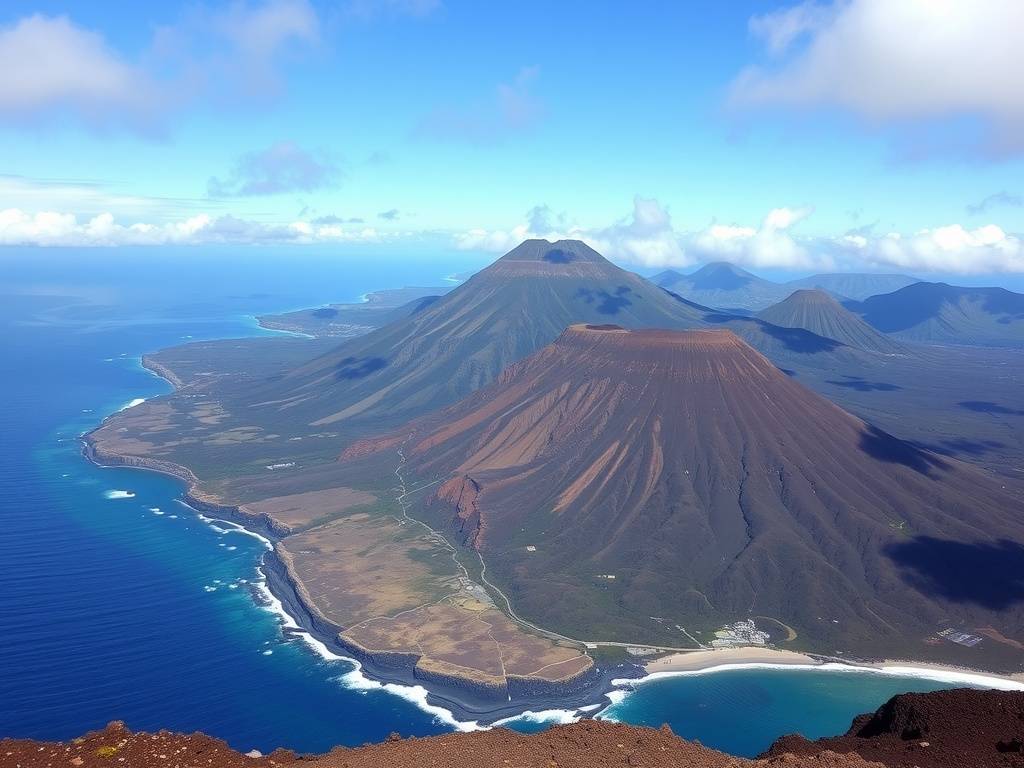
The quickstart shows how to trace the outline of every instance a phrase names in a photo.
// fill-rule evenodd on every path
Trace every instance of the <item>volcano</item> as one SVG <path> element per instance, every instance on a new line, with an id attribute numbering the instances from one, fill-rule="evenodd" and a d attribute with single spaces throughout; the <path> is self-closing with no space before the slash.
<path id="1" fill-rule="evenodd" d="M 943 641 L 921 645 L 940 626 L 992 627 L 1010 638 L 1024 639 L 1024 524 L 1019 497 L 974 467 L 917 449 L 847 413 L 789 378 L 729 330 L 627 330 L 612 324 L 576 324 L 551 344 L 505 370 L 495 382 L 461 402 L 375 439 L 355 443 L 341 457 L 344 464 L 402 452 L 408 487 L 431 489 L 414 496 L 412 513 L 480 553 L 488 577 L 523 618 L 581 640 L 685 645 L 688 637 L 711 639 L 714 628 L 749 616 L 782 622 L 804 646 L 849 654 L 893 654 L 911 648 L 916 657 L 954 655 L 963 648 Z"/>
<path id="2" fill-rule="evenodd" d="M 702 305 L 719 309 L 755 311 L 765 308 L 785 298 L 789 291 L 782 285 L 759 277 L 728 262 L 713 262 L 686 276 L 670 269 L 655 276 L 654 281 L 662 287 L 686 299 Z"/>
<path id="3" fill-rule="evenodd" d="M 897 342 L 885 336 L 844 307 L 825 291 L 804 289 L 795 291 L 783 301 L 757 314 L 759 318 L 781 327 L 802 328 L 824 337 L 833 339 L 853 348 L 885 354 L 900 354 L 904 348 Z"/>
<path id="4" fill-rule="evenodd" d="M 704 326 L 704 310 L 678 300 L 633 273 L 622 270 L 580 241 L 528 240 L 423 309 L 349 342 L 270 383 L 253 399 L 279 411 L 290 420 L 332 429 L 360 429 L 361 423 L 379 430 L 455 401 L 493 380 L 505 367 L 555 340 L 565 327 L 575 322 L 614 323 L 629 328 L 652 327 L 693 328 Z"/>

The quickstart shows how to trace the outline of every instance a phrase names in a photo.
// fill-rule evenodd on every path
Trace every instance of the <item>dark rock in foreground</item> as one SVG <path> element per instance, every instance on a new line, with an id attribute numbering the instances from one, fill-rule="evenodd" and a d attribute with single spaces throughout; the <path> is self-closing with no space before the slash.
<path id="1" fill-rule="evenodd" d="M 784 754 L 813 755 L 825 750 L 847 753 L 856 752 L 868 760 L 880 762 L 892 768 L 968 768 L 1024 766 L 1024 692 L 989 691 L 958 689 L 927 693 L 909 693 L 893 697 L 873 714 L 858 716 L 845 735 L 811 741 L 796 735 L 781 737 L 763 757 L 778 757 Z"/>

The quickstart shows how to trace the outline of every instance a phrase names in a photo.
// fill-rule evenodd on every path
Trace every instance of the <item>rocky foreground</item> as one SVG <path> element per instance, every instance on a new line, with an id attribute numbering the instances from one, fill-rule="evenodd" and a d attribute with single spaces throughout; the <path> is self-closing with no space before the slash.
<path id="1" fill-rule="evenodd" d="M 338 748 L 323 756 L 303 756 L 281 749 L 269 755 L 241 754 L 219 740 L 200 734 L 131 732 L 119 721 L 67 743 L 7 739 L 0 741 L 0 765 L 4 768 L 48 768 L 114 766 L 121 768 L 260 768 L 275 766 L 302 768 L 610 768 L 614 766 L 652 768 L 1014 768 L 1024 767 L 1024 693 L 958 690 L 896 696 L 873 714 L 858 716 L 844 736 L 811 741 L 794 735 L 781 738 L 757 761 L 737 758 L 676 737 L 666 726 L 658 730 L 594 721 L 554 727 L 540 734 L 524 735 L 503 729 L 416 739 L 392 738 L 383 743 L 351 749 Z"/>
<path id="2" fill-rule="evenodd" d="M 392 739 L 384 743 L 352 749 L 338 748 L 323 756 L 299 756 L 283 749 L 266 756 L 247 756 L 234 751 L 222 741 L 201 734 L 147 733 L 130 731 L 119 721 L 70 743 L 44 743 L 26 740 L 0 740 L 0 765 L 4 768 L 62 768 L 66 766 L 136 768 L 265 768 L 271 766 L 306 768 L 607 768 L 615 766 L 653 768 L 737 768 L 777 766 L 787 768 L 881 768 L 856 755 L 838 755 L 832 752 L 800 757 L 785 755 L 754 761 L 739 759 L 676 737 L 667 727 L 657 730 L 593 721 L 554 727 L 540 734 L 522 735 L 505 729 L 422 738 Z"/>

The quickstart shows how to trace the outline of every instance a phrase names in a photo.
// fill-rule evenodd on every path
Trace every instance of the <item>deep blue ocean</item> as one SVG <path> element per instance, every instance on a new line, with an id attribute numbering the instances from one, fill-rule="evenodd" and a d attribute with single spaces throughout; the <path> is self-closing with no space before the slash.
<path id="1" fill-rule="evenodd" d="M 170 391 L 167 383 L 140 368 L 139 355 L 184 341 L 260 334 L 252 315 L 357 298 L 369 290 L 406 285 L 442 285 L 444 276 L 482 265 L 482 260 L 453 252 L 413 257 L 394 250 L 358 248 L 343 254 L 302 250 L 107 250 L 33 249 L 0 251 L 0 735 L 64 740 L 119 718 L 135 729 L 203 730 L 243 750 L 288 747 L 304 752 L 381 740 L 391 733 L 422 736 L 451 728 L 406 699 L 380 689 L 353 689 L 349 662 L 322 660 L 301 641 L 288 637 L 253 589 L 264 544 L 249 535 L 204 522 L 180 502 L 183 487 L 172 479 L 137 470 L 98 468 L 81 457 L 78 436 L 130 401 Z M 618 720 L 655 725 L 668 721 L 676 733 L 739 755 L 755 755 L 781 734 L 795 731 L 813 737 L 844 731 L 855 714 L 873 709 L 896 692 L 943 687 L 925 680 L 823 672 L 748 670 L 650 682 L 610 710 Z"/>

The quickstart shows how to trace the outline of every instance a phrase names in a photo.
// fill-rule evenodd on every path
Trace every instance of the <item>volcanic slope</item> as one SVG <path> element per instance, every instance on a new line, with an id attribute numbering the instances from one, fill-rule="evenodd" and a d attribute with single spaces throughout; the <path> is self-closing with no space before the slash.
<path id="1" fill-rule="evenodd" d="M 757 314 L 759 318 L 777 326 L 806 329 L 820 336 L 833 339 L 853 348 L 885 354 L 899 354 L 905 350 L 899 343 L 885 336 L 844 307 L 825 291 L 804 289 L 795 291 L 783 301 Z"/>
<path id="2" fill-rule="evenodd" d="M 862 302 L 850 302 L 846 306 L 880 331 L 904 340 L 936 344 L 951 344 L 1024 347 L 1024 295 L 1001 288 L 977 288 L 952 286 L 947 284 L 920 282 L 887 294 L 873 296 Z"/>
<path id="3" fill-rule="evenodd" d="M 633 273 L 618 268 L 580 241 L 528 240 L 421 311 L 347 343 L 274 381 L 252 398 L 266 407 L 279 410 L 286 419 L 322 428 L 359 430 L 359 422 L 399 424 L 411 417 L 453 402 L 492 381 L 503 368 L 554 340 L 567 325 L 576 322 L 614 322 L 626 327 L 659 327 L 690 328 L 706 326 L 701 309 L 679 301 Z"/>
<path id="4" fill-rule="evenodd" d="M 751 616 L 774 618 L 795 629 L 800 646 L 830 653 L 927 657 L 1013 667 L 1022 651 L 992 642 L 970 649 L 928 638 L 941 626 L 991 627 L 1006 637 L 1023 640 L 1024 519 L 1019 496 L 976 468 L 916 449 L 847 413 L 780 372 L 769 361 L 729 331 L 627 331 L 614 326 L 575 325 L 553 343 L 505 371 L 495 383 L 452 407 L 374 440 L 357 442 L 342 455 L 343 462 L 366 462 L 374 452 L 404 452 L 408 481 L 438 483 L 412 511 L 481 553 L 488 579 L 502 590 L 522 618 L 582 640 L 685 644 L 682 628 L 701 638 L 720 625 Z"/>

